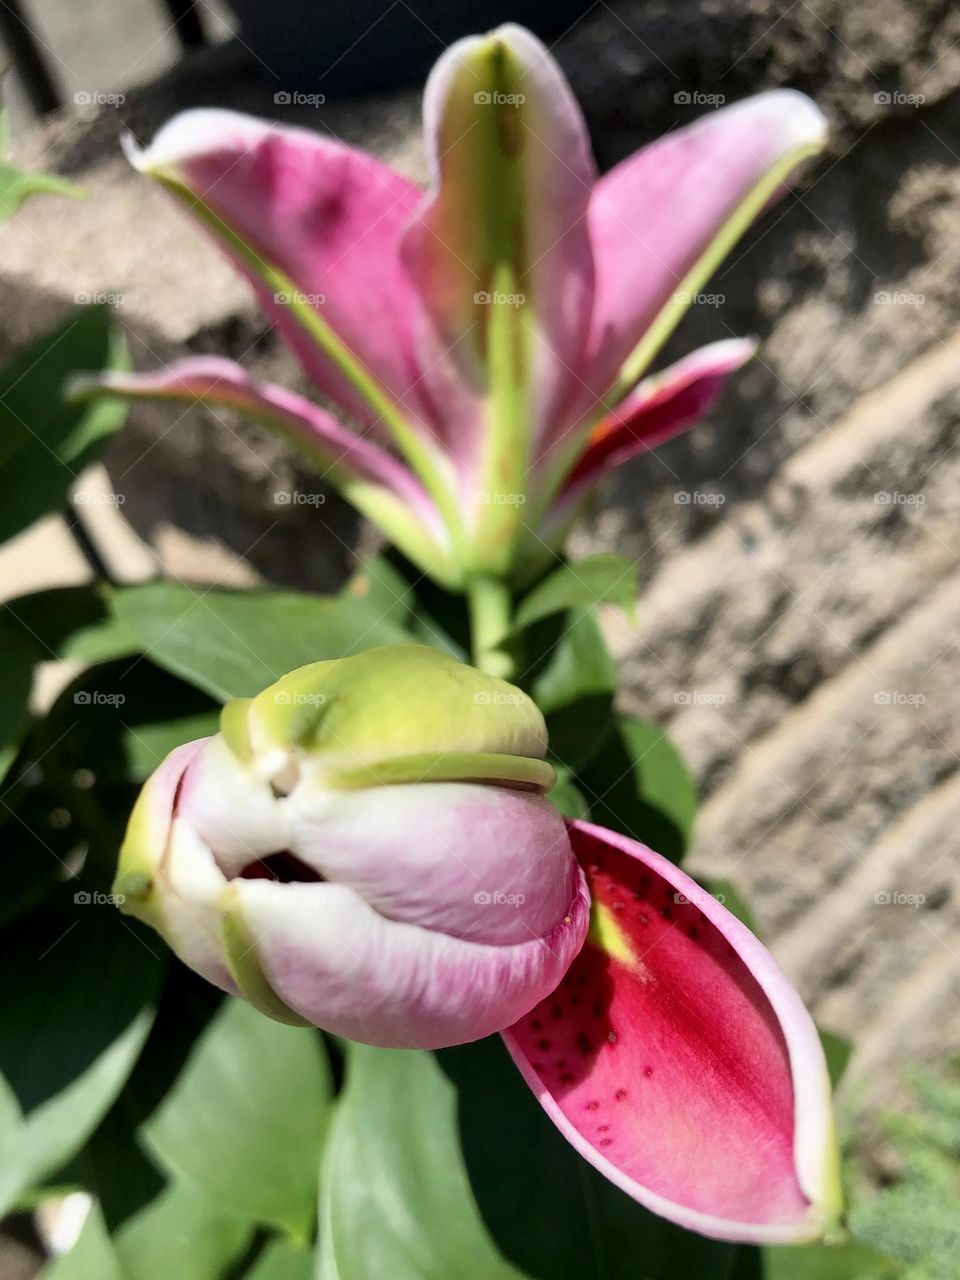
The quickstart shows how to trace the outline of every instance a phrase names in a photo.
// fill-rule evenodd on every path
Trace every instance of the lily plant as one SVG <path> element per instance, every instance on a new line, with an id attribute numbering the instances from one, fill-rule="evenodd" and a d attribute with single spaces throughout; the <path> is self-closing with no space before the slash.
<path id="1" fill-rule="evenodd" d="M 313 132 L 212 109 L 189 110 L 170 121 L 144 150 L 128 142 L 132 164 L 165 185 L 212 234 L 252 286 L 266 313 L 319 392 L 341 408 L 345 421 L 290 389 L 254 382 L 241 367 L 225 359 L 194 356 L 148 374 L 114 373 L 80 380 L 76 395 L 99 392 L 229 406 L 281 432 L 423 571 L 448 589 L 467 592 L 487 634 L 505 631 L 506 584 L 531 582 L 557 552 L 582 505 L 608 470 L 702 418 L 728 378 L 754 352 L 754 341 L 727 336 L 652 374 L 651 363 L 710 274 L 799 163 L 824 145 L 825 121 L 810 99 L 788 89 L 762 93 L 672 132 L 598 177 L 581 111 L 557 63 L 533 34 L 512 25 L 453 44 L 434 66 L 424 93 L 424 126 L 430 185 L 426 191 L 373 156 Z"/>
<path id="2" fill-rule="evenodd" d="M 437 1048 L 501 1032 L 520 1072 L 552 1120 L 584 1158 L 642 1205 L 692 1230 L 724 1240 L 787 1244 L 819 1239 L 834 1226 L 841 1203 L 827 1068 L 815 1025 L 773 958 L 745 926 L 677 867 L 636 841 L 584 822 L 565 823 L 544 794 L 554 782 L 543 716 L 523 691 L 433 649 L 411 645 L 380 648 L 298 669 L 253 698 L 234 699 L 223 708 L 218 735 L 176 748 L 146 784 L 132 816 L 114 889 L 122 905 L 158 929 L 184 961 L 212 982 L 276 1018 L 384 1047 Z"/>

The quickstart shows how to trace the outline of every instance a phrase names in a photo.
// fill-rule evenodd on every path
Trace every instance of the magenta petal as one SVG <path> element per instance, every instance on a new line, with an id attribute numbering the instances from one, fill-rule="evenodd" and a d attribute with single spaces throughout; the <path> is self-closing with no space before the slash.
<path id="1" fill-rule="evenodd" d="M 597 182 L 590 208 L 589 224 L 597 271 L 596 301 L 589 346 L 592 364 L 589 377 L 595 395 L 603 396 L 614 383 L 625 360 L 660 317 L 672 307 L 677 317 L 714 267 L 798 163 L 824 145 L 825 120 L 811 101 L 795 91 L 777 89 L 711 113 L 687 127 L 673 131 L 622 162 Z"/>
<path id="2" fill-rule="evenodd" d="M 599 422 L 591 434 L 586 449 L 561 490 L 560 500 L 577 498 L 606 472 L 639 453 L 655 448 L 699 421 L 710 409 L 725 387 L 728 377 L 754 355 L 757 343 L 747 339 L 727 339 L 700 348 L 668 368 L 646 379 L 611 413 Z"/>
<path id="3" fill-rule="evenodd" d="M 270 277 L 270 269 L 277 269 L 343 345 L 351 359 L 393 402 L 399 402 L 410 420 L 424 422 L 422 372 L 438 353 L 421 349 L 422 365 L 414 359 L 411 316 L 421 305 L 398 256 L 401 231 L 423 198 L 421 190 L 372 156 L 305 129 L 280 126 L 225 110 L 200 109 L 183 113 L 167 123 L 145 151 L 129 150 L 136 167 L 168 182 L 192 198 L 187 205 L 199 213 L 206 209 L 223 223 L 217 234 L 229 252 L 231 233 L 261 257 L 264 270 L 255 271 L 231 252 L 232 259 L 250 280 L 263 307 L 318 386 L 366 424 L 380 417 L 343 371 L 304 331 L 290 310 L 286 287 Z"/>
<path id="4" fill-rule="evenodd" d="M 771 956 L 743 924 L 674 865 L 637 842 L 587 823 L 570 823 L 572 842 L 592 888 L 593 912 L 589 939 L 556 991 L 504 1035 L 512 1056 L 545 1109 L 574 1147 L 605 1176 L 651 1210 L 683 1226 L 717 1238 L 772 1244 L 820 1237 L 839 1212 L 839 1190 L 826 1065 L 813 1021 Z"/>

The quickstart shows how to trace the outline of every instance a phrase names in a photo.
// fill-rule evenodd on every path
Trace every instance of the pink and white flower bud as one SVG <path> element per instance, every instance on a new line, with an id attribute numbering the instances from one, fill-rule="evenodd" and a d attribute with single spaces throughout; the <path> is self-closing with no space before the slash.
<path id="1" fill-rule="evenodd" d="M 585 940 L 589 913 L 589 896 L 562 820 L 543 793 L 552 782 L 542 718 L 533 703 L 516 689 L 429 649 L 411 646 L 382 649 L 296 671 L 252 700 L 236 700 L 224 709 L 220 734 L 173 751 L 148 782 L 132 815 L 117 882 L 127 908 L 157 927 L 181 959 L 212 982 L 284 1021 L 310 1023 L 349 1038 L 383 1046 L 434 1048 L 476 1039 L 510 1026 L 555 989 Z"/>

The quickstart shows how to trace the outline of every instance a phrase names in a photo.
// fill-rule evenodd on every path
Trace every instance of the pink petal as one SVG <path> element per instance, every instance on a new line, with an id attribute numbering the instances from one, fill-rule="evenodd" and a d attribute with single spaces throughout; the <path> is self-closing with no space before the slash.
<path id="1" fill-rule="evenodd" d="M 509 1050 L 545 1109 L 574 1147 L 609 1179 L 649 1209 L 685 1227 L 716 1238 L 781 1244 L 820 1237 L 839 1212 L 839 1192 L 826 1065 L 813 1021 L 771 956 L 745 926 L 671 863 L 632 840 L 583 822 L 569 824 L 575 850 L 588 876 L 594 903 L 590 937 L 557 991 L 504 1035 Z"/>
<path id="2" fill-rule="evenodd" d="M 475 943 L 422 927 L 386 919 L 346 884 L 282 884 L 266 880 L 233 880 L 231 884 L 248 930 L 256 940 L 257 960 L 272 990 L 301 1017 L 334 1033 L 385 1047 L 437 1048 L 478 1039 L 506 1027 L 554 988 L 582 944 L 590 909 L 582 878 L 573 886 L 568 913 L 548 935 L 506 945 Z"/>
<path id="3" fill-rule="evenodd" d="M 353 503 L 373 520 L 384 525 L 389 535 L 416 561 L 437 571 L 447 552 L 447 533 L 430 497 L 406 467 L 377 444 L 341 426 L 334 417 L 305 398 L 276 385 L 255 383 L 239 365 L 218 357 L 187 357 L 161 370 L 147 374 L 117 373 L 78 376 L 71 385 L 70 395 L 81 396 L 99 392 L 140 399 L 178 400 L 227 407 L 244 413 L 283 434 L 323 476 L 338 486 Z"/>
<path id="4" fill-rule="evenodd" d="M 263 270 L 253 270 L 230 250 L 229 236 L 220 231 L 221 241 L 255 289 L 262 306 L 319 387 L 367 425 L 378 420 L 380 413 L 301 327 L 285 301 L 285 287 L 269 276 L 270 269 L 280 270 L 342 344 L 351 360 L 389 399 L 400 403 L 411 421 L 426 422 L 424 370 L 443 355 L 433 349 L 414 351 L 411 318 L 421 305 L 399 259 L 400 233 L 422 199 L 421 190 L 373 157 L 308 130 L 275 125 L 227 110 L 195 109 L 171 119 L 144 151 L 129 150 L 137 168 L 169 182 L 201 214 L 207 209 L 262 259 Z"/>
<path id="5" fill-rule="evenodd" d="M 820 149 L 825 139 L 825 121 L 811 100 L 792 90 L 774 90 L 714 112 L 660 139 L 629 157 L 598 181 L 589 212 L 590 235 L 596 262 L 596 301 L 589 340 L 590 382 L 596 396 L 603 396 L 615 383 L 625 362 L 656 321 L 659 327 L 627 381 L 635 381 L 685 309 L 688 299 L 700 286 L 800 160 Z"/>
<path id="6" fill-rule="evenodd" d="M 612 412 L 599 422 L 592 432 L 586 449 L 561 490 L 560 501 L 577 499 L 604 474 L 637 454 L 657 447 L 697 422 L 709 411 L 724 389 L 729 376 L 753 356 L 757 343 L 748 339 L 728 339 L 702 347 L 661 372 L 646 379 Z"/>
<path id="7" fill-rule="evenodd" d="M 433 69 L 425 93 L 423 119 L 434 190 L 407 233 L 403 253 L 423 294 L 442 346 L 448 347 L 474 397 L 489 402 L 487 431 L 470 437 L 482 451 L 480 488 L 518 490 L 531 444 L 572 397 L 583 358 L 593 287 L 593 268 L 585 215 L 595 172 L 582 115 L 562 72 L 541 42 L 519 26 L 507 25 L 488 35 L 468 38 L 450 47 Z M 513 433 L 512 445 L 497 436 L 498 425 Z M 512 414 L 503 407 L 514 395 Z M 484 514 L 498 519 L 504 511 Z"/>

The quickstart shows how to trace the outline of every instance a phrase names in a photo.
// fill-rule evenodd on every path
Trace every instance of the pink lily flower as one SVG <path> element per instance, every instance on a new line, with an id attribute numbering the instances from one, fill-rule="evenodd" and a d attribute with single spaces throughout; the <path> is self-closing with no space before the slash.
<path id="1" fill-rule="evenodd" d="M 784 1244 L 822 1237 L 840 1212 L 828 1074 L 816 1027 L 774 960 L 750 932 L 679 869 L 638 843 L 581 821 L 566 825 L 544 795 L 553 782 L 542 715 L 521 691 L 431 649 L 404 645 L 301 668 L 255 697 L 226 704 L 217 736 L 177 748 L 147 783 L 131 817 L 115 887 L 121 905 L 158 929 L 181 958 L 207 979 L 281 1021 L 308 1024 L 375 1045 L 433 1049 L 501 1031 L 521 1073 L 559 1129 L 588 1161 L 644 1206 L 694 1231 L 729 1240 Z"/>
<path id="2" fill-rule="evenodd" d="M 730 376 L 755 350 L 749 339 L 715 342 L 651 378 L 644 375 L 708 275 L 800 162 L 824 144 L 824 118 L 805 96 L 785 89 L 761 94 L 676 130 L 598 178 L 579 106 L 554 59 L 531 33 L 512 25 L 455 43 L 439 59 L 426 85 L 423 123 L 432 184 L 426 193 L 373 157 L 321 135 L 220 110 L 190 110 L 169 122 L 145 150 L 128 147 L 135 167 L 163 182 L 220 242 L 319 391 L 342 407 L 352 426 L 343 426 L 326 410 L 277 386 L 257 385 L 229 361 L 197 356 L 144 376 L 113 374 L 80 383 L 77 393 L 105 392 L 231 406 L 284 433 L 425 572 L 456 590 L 477 576 L 529 577 L 559 548 L 576 513 L 606 470 L 702 418 Z"/>

